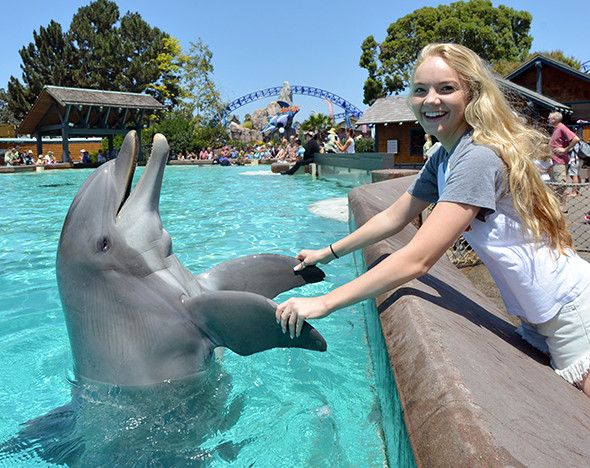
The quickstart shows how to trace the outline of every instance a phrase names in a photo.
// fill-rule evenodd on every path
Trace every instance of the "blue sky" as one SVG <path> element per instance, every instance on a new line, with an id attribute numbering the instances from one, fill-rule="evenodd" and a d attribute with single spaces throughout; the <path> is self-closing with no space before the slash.
<path id="1" fill-rule="evenodd" d="M 361 45 L 366 36 L 373 35 L 379 43 L 385 38 L 387 27 L 398 19 L 424 6 L 435 6 L 450 2 L 374 0 L 370 2 L 317 1 L 259 1 L 251 2 L 228 0 L 190 1 L 116 0 L 122 16 L 127 11 L 138 12 L 146 22 L 179 39 L 185 51 L 200 37 L 213 53 L 214 77 L 224 99 L 230 101 L 256 90 L 282 85 L 285 80 L 294 85 L 305 85 L 324 89 L 340 96 L 364 111 L 363 84 L 367 76 L 366 71 L 358 66 Z M 531 34 L 534 39 L 531 51 L 558 50 L 583 62 L 590 60 L 587 0 L 509 0 L 500 2 L 493 0 L 494 7 L 502 4 L 516 9 L 529 11 L 533 16 Z M 45 0 L 29 0 L 25 3 L 2 1 L 2 44 L 0 48 L 0 87 L 6 88 L 10 75 L 21 77 L 19 49 L 33 41 L 33 31 L 55 19 L 66 30 L 79 7 L 90 4 L 90 0 L 69 0 L 54 3 L 49 9 Z M 294 103 L 301 106 L 299 117 L 306 117 L 312 110 L 328 114 L 327 104 L 320 99 L 295 95 Z M 240 116 L 267 105 L 266 101 L 257 101 L 235 111 Z M 336 106 L 334 112 L 342 112 Z"/>

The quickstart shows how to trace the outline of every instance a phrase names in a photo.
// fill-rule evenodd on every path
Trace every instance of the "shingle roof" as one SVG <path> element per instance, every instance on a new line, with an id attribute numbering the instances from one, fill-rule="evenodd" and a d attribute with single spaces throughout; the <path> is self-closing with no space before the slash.
<path id="1" fill-rule="evenodd" d="M 552 111 L 558 111 L 568 115 L 572 113 L 571 107 L 559 102 L 544 95 L 536 92 L 528 88 L 503 78 L 496 77 L 496 80 L 501 87 L 504 87 L 532 101 L 541 106 L 549 109 Z"/>
<path id="2" fill-rule="evenodd" d="M 63 113 L 68 106 L 75 106 L 80 111 L 68 113 L 69 122 L 77 125 L 82 119 L 82 109 L 88 121 L 88 126 L 108 126 L 121 123 L 117 115 L 120 109 L 128 109 L 138 112 L 165 109 L 165 106 L 158 101 L 152 96 L 146 94 L 119 92 L 50 86 L 46 86 L 21 124 L 17 131 L 18 134 L 33 134 L 39 125 L 56 127 L 63 124 L 59 112 Z M 132 115 L 126 115 L 123 120 L 130 120 Z M 116 111 L 106 114 L 108 108 Z M 55 106 L 55 102 L 59 105 L 59 109 Z"/>
<path id="3" fill-rule="evenodd" d="M 542 62 L 575 76 L 586 81 L 590 81 L 590 74 L 584 72 L 576 69 L 562 62 L 542 54 L 537 54 L 519 67 L 508 74 L 505 78 L 511 80 L 520 75 L 529 69 L 536 66 L 536 62 Z"/>
<path id="4" fill-rule="evenodd" d="M 153 109 L 162 109 L 166 107 L 158 101 L 151 95 L 135 93 L 120 92 L 60 87 L 50 86 L 46 86 L 44 90 L 63 106 L 70 104 L 77 105 L 86 105 L 136 108 Z"/>
<path id="5" fill-rule="evenodd" d="M 375 102 L 363 115 L 356 123 L 356 125 L 376 124 L 396 122 L 405 122 L 416 121 L 416 117 L 407 105 L 407 96 L 391 96 L 393 97 L 378 98 Z"/>

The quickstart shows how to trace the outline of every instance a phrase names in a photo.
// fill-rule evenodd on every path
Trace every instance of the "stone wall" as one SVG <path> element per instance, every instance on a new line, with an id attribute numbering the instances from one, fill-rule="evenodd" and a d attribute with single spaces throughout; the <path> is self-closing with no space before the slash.
<path id="1" fill-rule="evenodd" d="M 586 466 L 590 457 L 590 399 L 556 375 L 549 365 L 548 358 L 523 341 L 501 311 L 446 259 L 442 258 L 427 274 L 377 298 L 376 303 L 410 438 L 418 466 L 429 467 Z M 348 196 L 357 226 L 361 226 L 372 216 L 388 206 L 407 189 L 414 177 L 404 177 L 354 188 Z M 402 248 L 415 234 L 416 228 L 410 224 L 398 235 L 362 250 L 367 264 L 371 265 L 383 255 Z"/>

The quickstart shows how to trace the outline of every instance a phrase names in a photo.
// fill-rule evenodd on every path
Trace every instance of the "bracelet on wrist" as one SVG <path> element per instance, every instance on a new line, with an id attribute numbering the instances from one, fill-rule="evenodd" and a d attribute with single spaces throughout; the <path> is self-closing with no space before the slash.
<path id="1" fill-rule="evenodd" d="M 336 259 L 340 258 L 335 252 L 332 246 L 332 244 L 330 244 L 329 247 L 332 253 Z"/>

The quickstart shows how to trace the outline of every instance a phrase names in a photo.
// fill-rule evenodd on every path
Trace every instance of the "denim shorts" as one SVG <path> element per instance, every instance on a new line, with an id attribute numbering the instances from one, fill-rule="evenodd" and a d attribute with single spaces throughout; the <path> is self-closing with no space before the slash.
<path id="1" fill-rule="evenodd" d="M 590 287 L 586 287 L 584 291 L 573 301 L 564 305 L 556 315 L 547 322 L 533 325 L 534 329 L 541 335 L 545 337 L 545 341 L 551 357 L 551 364 L 559 375 L 572 384 L 579 382 L 587 376 L 590 368 Z"/>

